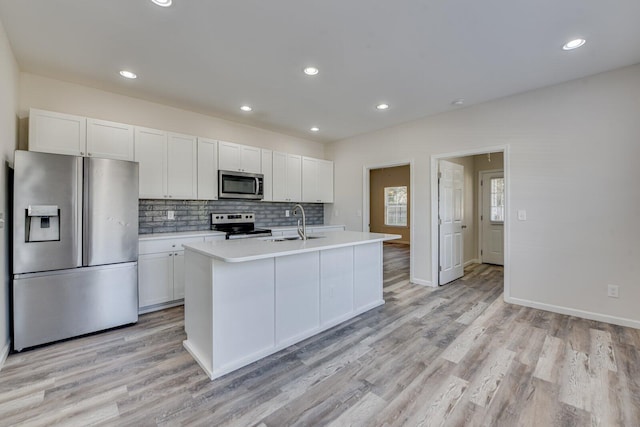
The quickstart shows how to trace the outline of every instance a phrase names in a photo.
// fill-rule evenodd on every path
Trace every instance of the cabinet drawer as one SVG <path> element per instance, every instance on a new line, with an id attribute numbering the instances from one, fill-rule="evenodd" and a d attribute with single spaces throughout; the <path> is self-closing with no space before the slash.
<path id="1" fill-rule="evenodd" d="M 145 254 L 177 251 L 183 249 L 182 244 L 202 242 L 204 241 L 204 237 L 193 237 L 189 238 L 176 238 L 168 239 L 144 240 L 139 242 L 139 255 Z"/>

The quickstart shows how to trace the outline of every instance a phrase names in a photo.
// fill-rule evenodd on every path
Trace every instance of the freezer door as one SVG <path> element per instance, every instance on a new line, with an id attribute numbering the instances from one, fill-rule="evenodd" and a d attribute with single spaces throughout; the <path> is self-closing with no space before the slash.
<path id="1" fill-rule="evenodd" d="M 84 174 L 85 178 L 84 193 L 84 233 L 83 265 L 90 266 L 136 261 L 138 257 L 138 163 L 118 160 L 91 158 L 84 158 Z"/>
<path id="2" fill-rule="evenodd" d="M 78 157 L 17 150 L 14 157 L 13 228 L 13 273 L 22 273 L 65 269 L 79 267 L 82 262 L 81 240 L 82 228 L 81 216 L 82 204 L 82 159 Z"/>

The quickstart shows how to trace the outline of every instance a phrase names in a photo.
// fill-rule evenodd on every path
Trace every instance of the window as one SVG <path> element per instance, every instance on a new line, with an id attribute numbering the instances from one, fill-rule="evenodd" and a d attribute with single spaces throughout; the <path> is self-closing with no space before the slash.
<path id="1" fill-rule="evenodd" d="M 398 187 L 384 187 L 385 203 L 385 226 L 407 226 L 407 186 L 400 186 Z"/>
<path id="2" fill-rule="evenodd" d="M 490 183 L 491 187 L 491 214 L 490 218 L 491 222 L 504 222 L 504 178 L 500 177 L 501 178 L 491 178 Z"/>

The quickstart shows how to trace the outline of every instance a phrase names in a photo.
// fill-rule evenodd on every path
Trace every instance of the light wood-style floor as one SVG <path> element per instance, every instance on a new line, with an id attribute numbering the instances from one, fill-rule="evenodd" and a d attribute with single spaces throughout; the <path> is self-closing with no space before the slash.
<path id="1" fill-rule="evenodd" d="M 242 426 L 332 426 L 435 425 L 458 426 L 640 426 L 640 331 L 506 304 L 502 300 L 503 268 L 485 265 L 472 265 L 462 279 L 436 290 L 408 283 L 408 247 L 393 243 L 385 247 L 385 305 L 319 335 L 215 381 L 210 381 L 183 348 L 183 309 L 179 307 L 142 316 L 137 325 L 10 355 L 0 374 L 0 425 L 101 425 L 124 426 L 173 425 Z"/>

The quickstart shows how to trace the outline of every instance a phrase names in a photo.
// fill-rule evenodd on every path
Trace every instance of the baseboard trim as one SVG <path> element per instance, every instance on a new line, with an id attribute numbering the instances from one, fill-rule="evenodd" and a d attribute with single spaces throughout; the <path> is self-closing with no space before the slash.
<path id="1" fill-rule="evenodd" d="M 567 307 L 548 304 L 517 298 L 508 297 L 505 296 L 505 302 L 523 306 L 561 314 L 573 316 L 590 320 L 600 321 L 606 323 L 638 329 L 640 329 L 640 321 L 636 320 L 586 311 Z"/>
<path id="2" fill-rule="evenodd" d="M 416 278 L 411 278 L 410 281 L 412 283 L 424 286 L 432 287 L 436 287 L 438 286 L 434 286 L 431 281 L 424 280 Z"/>
<path id="3" fill-rule="evenodd" d="M 481 263 L 479 259 L 473 259 L 466 261 L 463 265 L 463 267 L 466 267 L 471 264 L 477 264 Z"/>
<path id="4" fill-rule="evenodd" d="M 10 338 L 6 343 L 1 352 L 0 353 L 0 370 L 2 369 L 10 351 L 11 345 L 11 343 Z"/>

